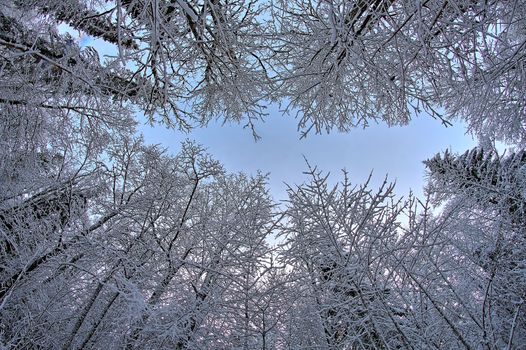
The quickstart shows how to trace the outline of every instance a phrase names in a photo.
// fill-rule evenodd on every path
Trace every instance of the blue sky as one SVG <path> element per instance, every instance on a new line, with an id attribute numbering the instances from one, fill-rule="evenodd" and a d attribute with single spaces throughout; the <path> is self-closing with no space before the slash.
<path id="1" fill-rule="evenodd" d="M 330 179 L 334 183 L 341 179 L 341 169 L 347 169 L 352 183 L 363 183 L 373 170 L 372 186 L 380 185 L 387 173 L 391 181 L 397 181 L 396 194 L 406 196 L 411 188 L 415 194 L 422 196 L 425 171 L 422 161 L 448 148 L 455 152 L 461 152 L 476 146 L 476 141 L 470 136 L 465 134 L 465 125 L 457 121 L 450 127 L 446 128 L 438 121 L 424 115 L 413 119 L 409 125 L 401 127 L 388 127 L 384 124 L 376 124 L 364 129 L 355 129 L 348 133 L 333 132 L 321 135 L 312 134 L 302 140 L 297 129 L 297 121 L 291 116 L 283 116 L 276 106 L 271 106 L 265 123 L 260 123 L 255 127 L 262 140 L 254 141 L 251 131 L 238 124 L 210 123 L 208 127 L 195 130 L 188 134 L 158 126 L 152 127 L 144 125 L 139 128 L 143 134 L 147 143 L 161 144 L 175 154 L 178 150 L 180 142 L 186 138 L 193 139 L 207 148 L 212 155 L 224 165 L 227 170 L 235 172 L 240 171 L 253 175 L 258 171 L 270 174 L 269 186 L 273 197 L 277 200 L 286 199 L 286 183 L 290 185 L 300 184 L 308 179 L 304 173 L 307 169 L 304 157 L 319 169 L 331 173 Z"/>
<path id="2" fill-rule="evenodd" d="M 465 134 L 466 127 L 461 121 L 454 122 L 452 126 L 446 128 L 438 121 L 426 115 L 415 117 L 407 126 L 389 127 L 382 123 L 372 125 L 365 129 L 357 128 L 348 133 L 340 133 L 336 131 L 322 135 L 310 134 L 307 138 L 301 139 L 297 127 L 297 121 L 291 116 L 284 116 L 277 106 L 270 106 L 266 122 L 255 125 L 262 140 L 255 141 L 250 130 L 242 128 L 242 124 L 228 124 L 224 125 L 220 122 L 210 122 L 208 127 L 197 129 L 187 135 L 176 130 L 169 130 L 161 125 L 153 126 L 141 125 L 138 131 L 143 133 L 147 143 L 160 144 L 165 147 L 172 153 L 176 153 L 180 148 L 180 142 L 186 138 L 194 140 L 207 148 L 212 155 L 224 165 L 227 170 L 234 172 L 242 171 L 249 174 L 254 174 L 258 171 L 269 174 L 269 186 L 273 197 L 277 200 L 286 199 L 286 184 L 293 186 L 307 181 L 305 157 L 314 166 L 323 171 L 332 173 L 330 179 L 334 183 L 342 178 L 341 169 L 346 169 L 353 183 L 363 183 L 372 170 L 373 174 L 371 185 L 376 186 L 380 184 L 388 173 L 390 180 L 397 182 L 396 193 L 405 197 L 411 189 L 421 197 L 425 180 L 425 171 L 422 161 L 447 149 L 460 153 L 477 145 L 476 141 L 470 136 Z M 80 46 L 92 45 L 98 50 L 101 57 L 116 54 L 116 47 L 99 39 L 95 40 L 87 36 L 78 37 Z M 71 31 L 65 25 L 63 31 Z"/>

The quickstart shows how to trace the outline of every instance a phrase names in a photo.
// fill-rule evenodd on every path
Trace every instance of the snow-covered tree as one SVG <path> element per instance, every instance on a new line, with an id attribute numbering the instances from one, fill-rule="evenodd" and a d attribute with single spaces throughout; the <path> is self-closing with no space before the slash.
<path id="1" fill-rule="evenodd" d="M 268 95 L 272 84 L 267 76 L 264 61 L 263 25 L 259 20 L 265 6 L 255 1 L 222 2 L 218 1 L 141 1 L 131 0 L 110 2 L 104 1 L 39 1 L 2 1 L 0 44 L 2 55 L 2 102 L 11 105 L 21 105 L 63 112 L 73 112 L 115 123 L 123 111 L 112 111 L 116 108 L 137 107 L 153 121 L 160 118 L 165 124 L 186 130 L 196 125 L 204 125 L 213 118 L 239 121 L 243 119 L 250 125 L 265 113 L 260 101 Z M 71 28 L 111 44 L 117 53 L 114 57 L 99 57 L 97 50 L 89 46 L 81 48 L 69 34 L 59 34 L 56 27 L 61 23 L 68 24 Z"/>
<path id="2" fill-rule="evenodd" d="M 275 228 L 273 205 L 267 193 L 265 176 L 229 175 L 197 145 L 186 142 L 176 157 L 167 156 L 157 147 L 145 147 L 140 140 L 127 138 L 109 146 L 97 178 L 88 178 L 94 183 L 80 203 L 78 197 L 84 188 L 74 183 L 24 199 L 4 201 L 1 213 L 2 251 L 3 260 L 1 306 L 2 343 L 9 347 L 86 348 L 145 347 L 160 348 L 229 348 L 242 328 L 240 322 L 248 317 L 244 335 L 247 339 L 255 337 L 270 344 L 269 333 L 275 315 L 266 310 L 264 301 L 268 293 L 277 293 L 274 287 L 262 283 L 275 268 L 267 264 L 270 251 L 266 238 Z M 261 327 L 258 307 L 265 308 L 267 323 Z M 243 304 L 250 308 L 240 313 Z"/>
<path id="3" fill-rule="evenodd" d="M 391 125 L 407 124 L 414 111 L 424 110 L 443 121 L 459 117 L 466 120 L 471 131 L 480 136 L 516 142 L 525 142 L 525 50 L 524 15 L 526 7 L 523 1 L 496 1 L 489 4 L 484 1 L 458 0 L 405 1 L 377 0 L 340 1 L 274 0 L 273 18 L 278 66 L 276 73 L 280 85 L 278 93 L 289 101 L 291 110 L 300 110 L 300 126 L 318 131 L 329 130 L 335 127 L 345 131 L 356 125 L 366 125 L 372 120 L 382 120 Z"/>
<path id="4" fill-rule="evenodd" d="M 168 125 L 187 130 L 216 118 L 240 122 L 250 126 L 265 115 L 264 107 L 270 100 L 288 103 L 290 112 L 299 112 L 299 126 L 305 131 L 342 130 L 380 120 L 390 125 L 407 124 L 415 111 L 426 111 L 446 124 L 452 119 L 464 119 L 473 133 L 483 138 L 525 143 L 524 55 L 526 37 L 523 28 L 526 7 L 521 0 L 493 2 L 458 0 L 396 1 L 386 0 L 335 1 L 171 0 L 68 1 L 44 0 L 19 1 L 3 0 L 0 15 L 0 48 L 2 55 L 2 103 L 64 114 L 79 114 L 89 119 L 117 123 L 125 114 L 121 109 L 138 108 L 152 121 L 161 119 Z M 81 47 L 71 36 L 57 33 L 57 25 L 62 23 L 94 39 L 101 39 L 114 47 L 115 57 L 100 57 L 94 47 Z"/>
<path id="5" fill-rule="evenodd" d="M 390 316 L 395 311 L 389 300 L 393 281 L 389 272 L 389 257 L 397 248 L 397 235 L 400 224 L 397 219 L 404 206 L 404 202 L 394 199 L 393 185 L 384 182 L 376 192 L 368 188 L 368 182 L 360 186 L 352 186 L 346 178 L 338 186 L 329 187 L 326 177 L 312 167 L 309 172 L 310 182 L 289 191 L 289 201 L 287 211 L 287 223 L 284 228 L 285 245 L 282 255 L 283 261 L 292 268 L 291 275 L 296 291 L 296 297 L 289 313 L 291 320 L 287 331 L 291 333 L 289 347 L 296 349 L 316 348 L 329 349 L 355 348 L 362 349 L 395 348 L 403 344 Z"/>
<path id="6" fill-rule="evenodd" d="M 449 217 L 450 224 L 442 230 L 445 238 L 449 241 L 454 250 L 450 255 L 464 269 L 473 271 L 470 275 L 471 285 L 463 288 L 471 288 L 465 300 L 475 300 L 479 303 L 476 315 L 484 333 L 483 338 L 495 347 L 520 348 L 520 344 L 524 344 L 526 333 L 526 320 L 524 316 L 524 307 L 526 284 L 526 238 L 525 234 L 526 222 L 525 174 L 526 157 L 523 151 L 500 156 L 496 152 L 474 149 L 461 155 L 439 154 L 425 162 L 429 170 L 430 181 L 428 190 L 436 202 L 444 204 L 444 215 Z"/>
<path id="7" fill-rule="evenodd" d="M 526 5 L 521 0 L 488 2 L 460 0 L 391 1 L 119 0 L 114 1 L 0 0 L 0 348 L 66 349 L 113 348 L 198 349 L 375 349 L 382 348 L 433 349 L 519 349 L 526 341 L 526 152 L 520 148 L 526 143 L 524 70 Z M 440 154 L 425 162 L 429 170 L 428 199 L 397 200 L 392 186 L 385 181 L 376 192 L 365 185 L 351 186 L 346 174 L 337 186 L 329 186 L 328 178 L 315 168 L 309 168 L 310 182 L 288 190 L 289 200 L 280 207 L 269 198 L 264 175 L 230 174 L 200 146 L 187 140 L 175 156 L 158 146 L 147 146 L 136 133 L 137 113 L 185 131 L 216 118 L 254 126 L 269 101 L 286 103 L 300 115 L 299 124 L 304 132 L 348 128 L 381 119 L 391 125 L 408 123 L 412 112 L 424 110 L 447 124 L 450 118 L 463 118 L 482 141 L 504 140 L 520 144 L 516 152 L 502 155 L 480 148 L 461 155 Z M 113 57 L 101 57 L 97 49 L 72 36 L 76 31 L 92 40 L 103 40 L 115 50 Z"/>

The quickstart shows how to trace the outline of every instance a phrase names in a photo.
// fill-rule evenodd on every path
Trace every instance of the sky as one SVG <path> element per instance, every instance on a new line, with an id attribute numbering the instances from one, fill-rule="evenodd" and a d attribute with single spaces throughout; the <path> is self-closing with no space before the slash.
<path id="1" fill-rule="evenodd" d="M 460 122 L 454 122 L 452 126 L 446 128 L 438 121 L 426 115 L 414 118 L 407 126 L 389 127 L 384 124 L 374 124 L 365 129 L 357 128 L 348 133 L 312 134 L 301 140 L 297 127 L 297 121 L 291 116 L 283 115 L 277 106 L 269 106 L 269 115 L 264 123 L 256 124 L 257 133 L 262 137 L 259 141 L 255 141 L 250 130 L 243 128 L 242 124 L 234 124 L 210 123 L 208 127 L 196 129 L 188 134 L 158 126 L 141 125 L 139 129 L 143 134 L 146 142 L 152 144 L 160 144 L 175 154 L 180 148 L 180 142 L 185 139 L 192 139 L 207 148 L 214 158 L 221 162 L 228 171 L 255 174 L 259 171 L 269 174 L 269 187 L 272 195 L 277 201 L 287 199 L 286 190 L 288 186 L 294 186 L 306 182 L 309 178 L 304 173 L 308 168 L 305 160 L 324 172 L 330 172 L 329 182 L 334 183 L 343 179 L 341 169 L 347 169 L 351 183 L 358 184 L 364 183 L 372 171 L 371 187 L 374 188 L 381 184 L 387 174 L 390 181 L 396 181 L 395 193 L 400 196 L 407 196 L 411 190 L 418 196 L 423 196 L 423 189 L 425 182 L 425 168 L 422 162 L 438 153 L 448 149 L 460 154 L 478 144 L 471 136 L 465 134 L 466 126 Z"/>
<path id="2" fill-rule="evenodd" d="M 422 198 L 425 181 L 425 168 L 422 161 L 448 149 L 456 153 L 461 153 L 476 146 L 476 141 L 470 136 L 465 134 L 466 125 L 459 121 L 453 122 L 452 126 L 446 128 L 440 122 L 426 115 L 414 117 L 408 126 L 389 127 L 383 123 L 371 124 L 367 129 L 357 128 L 348 133 L 312 134 L 301 140 L 297 127 L 297 122 L 292 115 L 283 115 L 277 106 L 271 104 L 268 108 L 269 115 L 264 122 L 255 125 L 261 140 L 254 141 L 251 130 L 243 128 L 243 124 L 212 122 L 205 128 L 198 128 L 190 133 L 183 133 L 177 130 L 170 130 L 158 124 L 152 127 L 147 124 L 139 125 L 139 132 L 143 134 L 146 142 L 150 144 L 160 144 L 174 154 L 178 152 L 182 140 L 189 139 L 194 140 L 208 149 L 212 156 L 223 164 L 227 171 L 255 174 L 259 171 L 269 175 L 269 190 L 274 199 L 279 201 L 287 198 L 287 186 L 295 186 L 308 181 L 306 160 L 312 165 L 325 172 L 330 172 L 329 182 L 335 183 L 343 179 L 341 169 L 347 169 L 350 180 L 356 185 L 364 182 L 372 171 L 371 187 L 378 187 L 387 175 L 390 181 L 396 181 L 395 194 L 406 197 L 411 191 Z M 81 46 L 93 46 L 99 51 L 100 57 L 116 55 L 116 47 L 101 40 L 84 35 L 77 38 Z M 68 26 L 64 25 L 62 30 L 75 34 Z"/>

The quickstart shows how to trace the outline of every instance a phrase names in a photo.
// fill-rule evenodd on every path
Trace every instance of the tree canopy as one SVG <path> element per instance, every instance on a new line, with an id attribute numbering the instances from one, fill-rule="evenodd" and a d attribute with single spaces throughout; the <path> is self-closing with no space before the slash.
<path id="1" fill-rule="evenodd" d="M 97 1 L 10 0 L 2 2 L 0 47 L 2 54 L 2 103 L 67 110 L 103 118 L 107 122 L 119 120 L 116 115 L 109 116 L 108 100 L 113 101 L 113 108 L 138 108 L 152 120 L 161 120 L 168 125 L 187 130 L 194 126 L 202 126 L 217 118 L 253 126 L 255 121 L 265 116 L 265 105 L 276 100 L 292 113 L 297 113 L 299 127 L 306 133 L 335 129 L 346 130 L 375 121 L 383 121 L 390 125 L 407 124 L 415 113 L 424 111 L 446 124 L 451 120 L 465 119 L 470 130 L 479 137 L 523 144 L 525 138 L 524 64 L 526 36 L 523 31 L 526 7 L 522 1 L 469 1 L 465 0 L 401 1 L 249 1 L 139 0 Z M 114 45 L 118 53 L 113 57 L 100 57 L 93 47 L 80 47 L 70 36 L 57 33 L 58 23 L 64 23 L 81 32 Z M 53 101 L 53 93 L 67 93 L 69 101 Z M 25 81 L 33 81 L 31 92 L 24 91 Z M 39 89 L 38 97 L 30 93 Z"/>
<path id="2" fill-rule="evenodd" d="M 522 1 L 379 0 L 333 1 L 120 0 L 116 1 L 0 0 L 0 349 L 523 349 L 526 342 L 526 183 L 524 62 L 526 3 Z M 145 143 L 135 130 L 139 115 L 185 131 L 218 118 L 254 127 L 272 101 L 296 114 L 303 133 L 342 130 L 380 120 L 392 125 L 408 123 L 414 112 L 425 111 L 447 124 L 450 119 L 464 119 L 483 145 L 460 155 L 445 152 L 425 161 L 428 177 L 425 198 L 400 198 L 387 178 L 379 187 L 351 183 L 345 171 L 332 186 L 328 174 L 306 163 L 308 181 L 288 188 L 288 198 L 280 204 L 270 197 L 265 174 L 229 173 L 206 149 L 188 139 L 175 154 Z M 101 57 L 96 47 L 80 45 L 74 30 L 114 46 L 115 57 Z M 515 144 L 515 149 L 502 154 L 483 146 L 496 139 Z"/>

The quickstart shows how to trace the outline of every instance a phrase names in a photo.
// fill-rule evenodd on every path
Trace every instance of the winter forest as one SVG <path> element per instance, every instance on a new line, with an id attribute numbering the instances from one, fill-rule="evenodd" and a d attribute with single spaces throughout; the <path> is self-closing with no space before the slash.
<path id="1" fill-rule="evenodd" d="M 526 349 L 526 0 L 0 0 L 0 349 L 416 349 Z M 436 129 L 461 120 L 480 145 L 462 154 L 444 151 L 425 161 L 427 181 L 423 198 L 397 196 L 395 184 L 352 183 L 344 171 L 334 183 L 314 164 L 305 165 L 309 181 L 289 187 L 287 200 L 278 202 L 269 195 L 267 175 L 230 173 L 213 157 L 214 152 L 188 139 L 177 154 L 145 143 L 136 128 L 140 123 L 167 126 L 180 134 L 218 120 L 249 128 L 258 139 L 257 122 L 265 119 L 265 105 L 278 104 L 298 125 L 298 137 L 362 128 L 370 124 L 407 125 L 417 113 L 436 119 Z M 95 47 L 79 45 L 74 32 L 103 40 L 115 48 L 115 56 L 102 56 Z M 502 141 L 510 147 L 502 154 L 491 145 Z"/>

